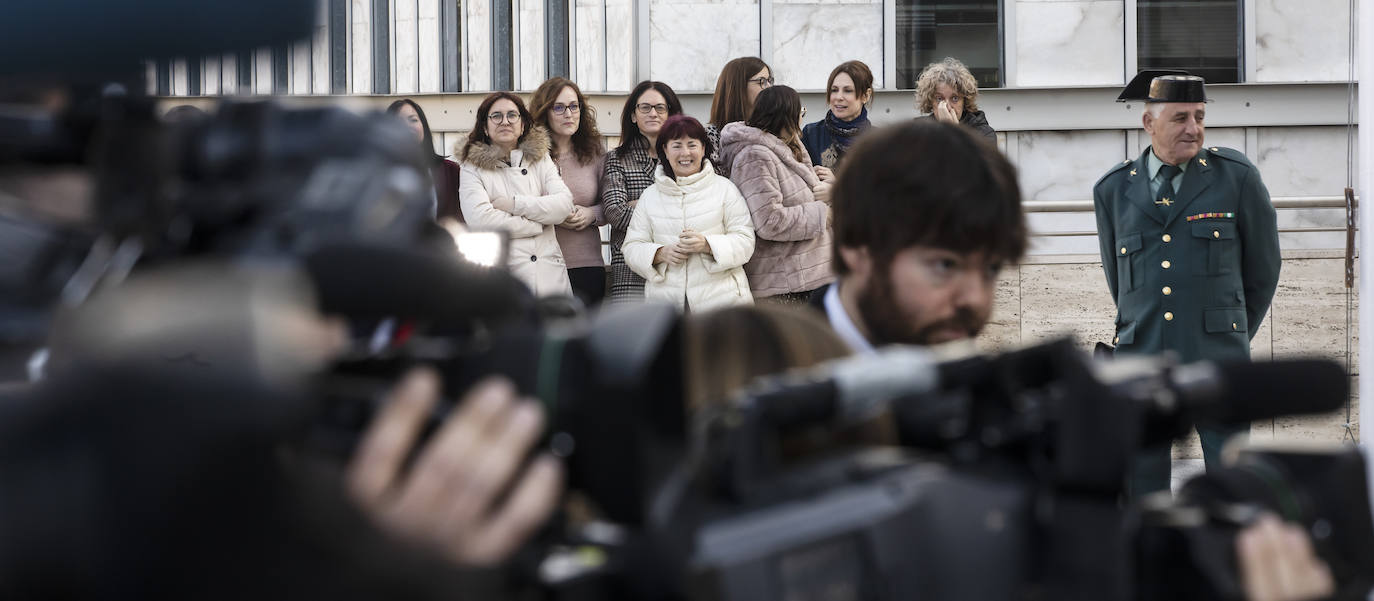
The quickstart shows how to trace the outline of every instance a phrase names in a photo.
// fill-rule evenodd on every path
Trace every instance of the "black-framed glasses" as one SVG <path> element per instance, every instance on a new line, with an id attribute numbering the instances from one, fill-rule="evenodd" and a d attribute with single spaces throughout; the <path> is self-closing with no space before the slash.
<path id="1" fill-rule="evenodd" d="M 748 82 L 756 85 L 761 88 L 765 88 L 773 86 L 775 81 L 773 77 L 769 76 L 770 77 L 759 77 L 748 80 Z"/>
<path id="2" fill-rule="evenodd" d="M 574 103 L 564 104 L 554 104 L 552 108 L 553 113 L 557 115 L 572 114 L 579 114 L 581 110 L 581 105 L 575 102 Z"/>
<path id="3" fill-rule="evenodd" d="M 518 123 L 521 117 L 519 112 L 513 111 L 504 113 L 496 112 L 491 113 L 487 117 L 490 122 L 494 124 L 499 124 L 503 122 Z"/>
<path id="4" fill-rule="evenodd" d="M 655 112 L 666 115 L 669 110 L 668 106 L 665 104 L 655 104 L 641 103 L 636 105 L 638 113 L 646 115 Z"/>

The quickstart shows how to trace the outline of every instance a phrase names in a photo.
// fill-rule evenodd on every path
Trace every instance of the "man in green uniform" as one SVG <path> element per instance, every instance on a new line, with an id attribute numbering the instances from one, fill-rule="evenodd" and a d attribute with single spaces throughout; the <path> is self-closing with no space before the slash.
<path id="1" fill-rule="evenodd" d="M 1108 285 L 1118 310 L 1114 343 L 1118 354 L 1175 354 L 1181 361 L 1249 359 L 1250 341 L 1266 314 L 1277 285 L 1281 264 L 1275 212 L 1257 168 L 1235 149 L 1204 146 L 1205 91 L 1203 79 L 1188 75 L 1159 75 L 1148 71 L 1135 78 L 1118 100 L 1144 100 L 1142 123 L 1152 143 L 1137 159 L 1116 165 L 1094 186 L 1094 200 L 1102 260 Z M 1165 445 L 1141 453 L 1127 485 L 1132 497 L 1170 488 L 1170 448 Z M 1197 424 L 1208 470 L 1218 465 L 1221 445 L 1233 434 L 1248 432 L 1248 424 Z"/>

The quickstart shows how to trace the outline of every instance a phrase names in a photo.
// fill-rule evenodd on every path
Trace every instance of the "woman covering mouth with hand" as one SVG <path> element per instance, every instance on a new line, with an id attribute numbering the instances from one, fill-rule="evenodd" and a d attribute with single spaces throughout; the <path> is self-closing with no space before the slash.
<path id="1" fill-rule="evenodd" d="M 940 61 L 927 65 L 918 78 L 916 96 L 917 110 L 931 118 L 944 122 L 965 125 L 992 141 L 996 142 L 996 133 L 987 120 L 985 113 L 978 109 L 978 97 L 977 80 L 963 63 L 952 57 L 948 57 Z"/>

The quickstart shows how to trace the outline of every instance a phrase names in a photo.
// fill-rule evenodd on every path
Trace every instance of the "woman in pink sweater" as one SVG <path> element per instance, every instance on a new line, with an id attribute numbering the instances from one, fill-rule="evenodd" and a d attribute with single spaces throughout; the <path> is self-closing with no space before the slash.
<path id="1" fill-rule="evenodd" d="M 795 304 L 805 303 L 814 290 L 832 281 L 829 184 L 819 180 L 800 141 L 801 104 L 797 92 L 788 86 L 773 86 L 759 93 L 748 121 L 728 124 L 721 131 L 721 161 L 728 161 L 730 178 L 740 189 L 751 212 L 757 240 L 754 255 L 744 267 L 755 299 L 771 297 L 779 301 Z"/>
<path id="2" fill-rule="evenodd" d="M 531 96 L 531 110 L 537 124 L 545 127 L 551 134 L 553 145 L 552 155 L 563 180 L 573 194 L 574 212 L 555 231 L 567 268 L 568 275 L 575 295 L 589 308 L 599 304 L 605 296 L 605 268 L 599 227 L 606 224 L 602 213 L 600 180 L 604 167 L 605 148 L 596 123 L 595 111 L 588 108 L 586 98 L 575 83 L 563 77 L 554 77 L 543 83 Z"/>

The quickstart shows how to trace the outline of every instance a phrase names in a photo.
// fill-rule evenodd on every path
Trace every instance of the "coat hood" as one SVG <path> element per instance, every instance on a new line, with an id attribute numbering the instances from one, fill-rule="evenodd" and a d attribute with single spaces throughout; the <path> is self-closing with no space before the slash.
<path id="1" fill-rule="evenodd" d="M 797 160 L 790 147 L 779 138 L 758 128 L 752 127 L 743 122 L 734 122 L 726 125 L 720 132 L 721 143 L 720 158 L 726 165 L 733 165 L 734 158 L 740 155 L 746 148 L 757 145 L 765 148 L 777 156 L 781 162 L 804 179 L 808 186 L 814 187 L 819 181 L 810 165 Z"/>
<path id="2" fill-rule="evenodd" d="M 460 160 L 469 162 L 481 169 L 498 169 L 506 166 L 504 154 L 500 149 L 491 144 L 473 141 L 464 147 Z M 527 162 L 535 162 L 548 156 L 551 146 L 551 139 L 546 129 L 536 125 L 529 131 L 519 143 L 517 148 L 523 155 Z"/>

